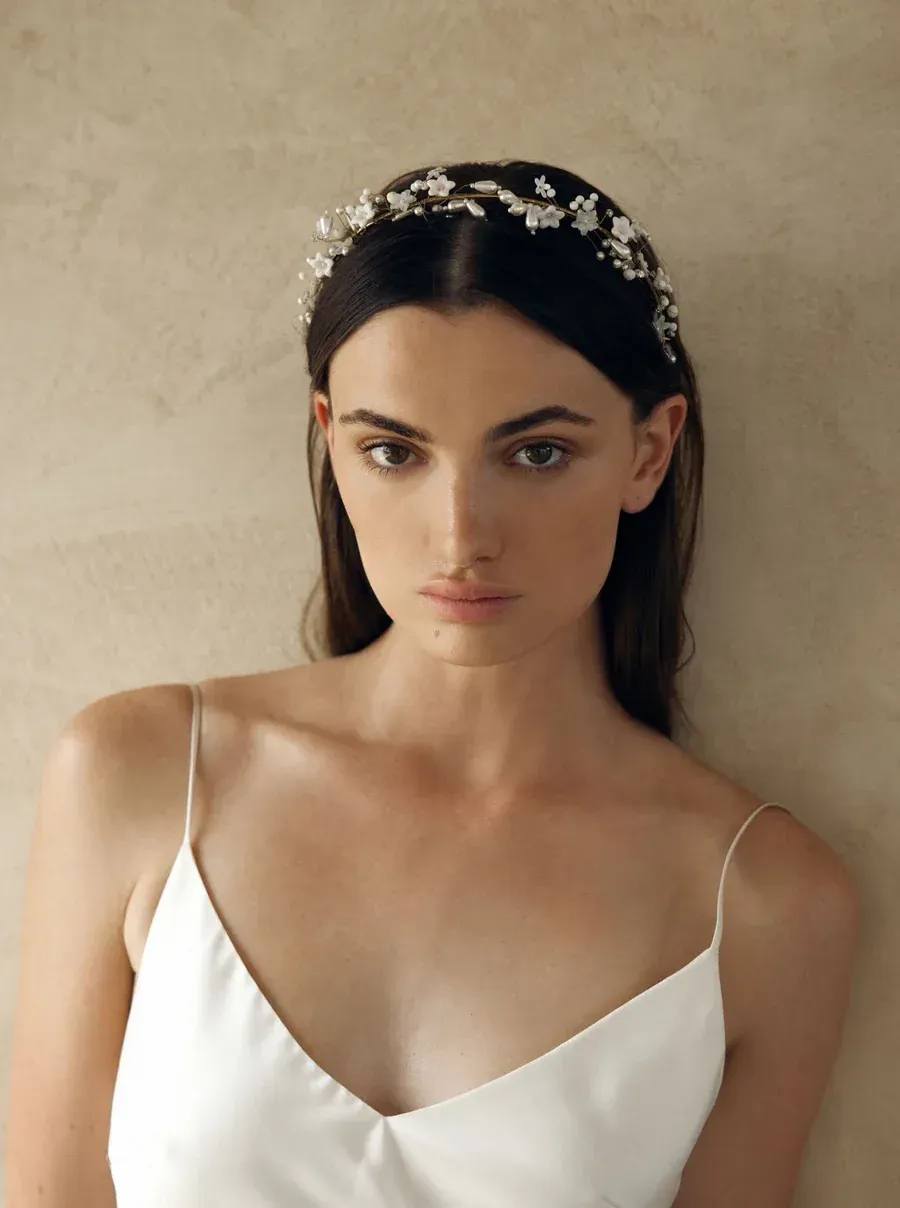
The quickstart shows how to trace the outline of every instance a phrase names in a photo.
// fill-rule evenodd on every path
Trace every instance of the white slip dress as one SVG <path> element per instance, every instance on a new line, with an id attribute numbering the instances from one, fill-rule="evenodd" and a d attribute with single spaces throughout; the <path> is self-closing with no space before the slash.
<path id="1" fill-rule="evenodd" d="M 351 1092 L 314 1061 L 287 1029 L 243 962 L 212 902 L 191 846 L 191 809 L 200 727 L 200 692 L 193 683 L 194 709 L 184 837 L 153 916 L 136 980 L 115 1083 L 107 1154 L 119 1208 L 670 1208 L 678 1192 L 682 1171 L 720 1091 L 726 1047 L 719 965 L 725 877 L 732 854 L 745 828 L 771 801 L 753 811 L 736 834 L 723 863 L 712 943 L 687 964 L 545 1053 L 488 1082 L 423 1108 L 386 1117 Z"/>

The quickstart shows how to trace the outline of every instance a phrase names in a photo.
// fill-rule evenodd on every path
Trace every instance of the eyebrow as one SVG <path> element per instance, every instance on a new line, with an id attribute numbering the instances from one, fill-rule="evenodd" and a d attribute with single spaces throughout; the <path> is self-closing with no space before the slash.
<path id="1" fill-rule="evenodd" d="M 483 439 L 485 445 L 491 444 L 529 429 L 555 421 L 581 426 L 595 425 L 597 421 L 591 417 L 575 411 L 560 404 L 535 409 L 504 421 L 488 429 Z M 338 416 L 338 422 L 343 425 L 366 425 L 392 432 L 400 436 L 426 444 L 435 444 L 435 438 L 426 430 L 366 408 L 359 408 Z"/>

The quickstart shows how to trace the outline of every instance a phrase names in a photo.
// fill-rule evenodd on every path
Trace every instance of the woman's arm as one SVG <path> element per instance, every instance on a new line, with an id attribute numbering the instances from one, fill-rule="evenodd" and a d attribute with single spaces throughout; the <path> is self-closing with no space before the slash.
<path id="1" fill-rule="evenodd" d="M 858 894 L 842 861 L 822 839 L 783 814 L 783 821 L 769 843 L 747 844 L 749 859 L 742 864 L 737 853 L 729 876 L 737 872 L 733 892 L 726 893 L 721 964 L 726 1016 L 731 1010 L 740 1024 L 739 1039 L 729 1057 L 720 1094 L 686 1166 L 674 1208 L 790 1208 L 809 1135 L 822 1100 L 839 1047 L 855 962 L 860 914 Z"/>
<path id="2" fill-rule="evenodd" d="M 121 746 L 124 716 L 118 700 L 109 697 L 90 705 L 70 720 L 53 745 L 44 766 L 36 821 L 30 848 L 21 935 L 18 994 L 13 1035 L 6 1158 L 8 1208 L 114 1208 L 115 1196 L 106 1157 L 112 1094 L 131 997 L 134 976 L 123 940 L 123 919 L 135 876 L 129 869 L 127 807 L 134 795 L 134 778 L 126 747 Z"/>

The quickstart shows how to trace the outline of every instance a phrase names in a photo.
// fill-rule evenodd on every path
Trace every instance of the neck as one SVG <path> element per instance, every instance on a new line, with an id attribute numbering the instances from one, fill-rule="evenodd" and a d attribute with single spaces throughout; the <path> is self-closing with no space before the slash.
<path id="1" fill-rule="evenodd" d="M 364 739 L 409 751 L 450 782 L 473 791 L 509 792 L 570 776 L 575 779 L 602 763 L 614 764 L 624 739 L 638 725 L 618 703 L 608 686 L 595 608 L 591 608 L 576 624 L 522 655 L 503 650 L 503 630 L 485 635 L 481 645 L 456 643 L 448 626 L 446 645 L 424 650 L 421 637 L 393 624 L 376 642 L 347 661 L 354 680 L 344 699 L 351 700 L 356 729 Z"/>

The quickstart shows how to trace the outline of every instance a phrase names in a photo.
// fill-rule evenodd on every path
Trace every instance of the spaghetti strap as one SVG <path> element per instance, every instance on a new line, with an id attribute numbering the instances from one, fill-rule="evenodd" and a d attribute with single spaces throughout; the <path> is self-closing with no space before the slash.
<path id="1" fill-rule="evenodd" d="M 186 818 L 183 845 L 191 846 L 191 815 L 197 756 L 200 732 L 201 714 L 201 696 L 199 686 L 195 683 L 190 683 L 193 699 L 193 707 L 190 758 L 186 812 Z"/>
<path id="2" fill-rule="evenodd" d="M 717 912 L 715 929 L 711 947 L 716 949 L 720 946 L 723 930 L 723 907 L 725 880 L 727 871 L 736 846 L 743 833 L 756 816 L 767 807 L 773 806 L 789 813 L 792 812 L 779 803 L 774 801 L 762 804 L 753 811 L 744 822 L 735 836 L 726 855 L 720 880 L 717 902 Z"/>

